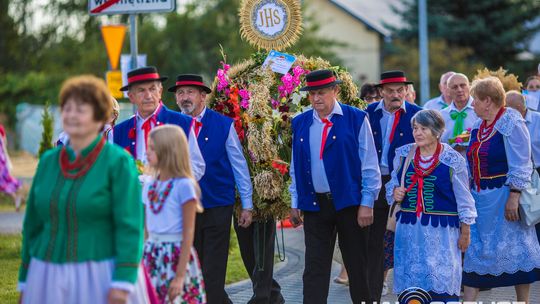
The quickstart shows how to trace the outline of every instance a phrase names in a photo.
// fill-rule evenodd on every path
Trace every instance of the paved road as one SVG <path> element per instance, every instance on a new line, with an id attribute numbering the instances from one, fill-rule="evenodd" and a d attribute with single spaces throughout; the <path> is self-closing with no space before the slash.
<path id="1" fill-rule="evenodd" d="M 302 228 L 296 229 L 285 229 L 286 254 L 287 258 L 285 262 L 276 264 L 275 277 L 282 287 L 282 292 L 287 303 L 296 304 L 302 303 L 302 274 L 304 267 L 304 242 Z M 252 294 L 250 281 L 243 281 L 226 286 L 226 289 L 232 301 L 240 304 L 247 303 Z M 515 301 L 515 293 L 513 287 L 503 287 L 481 292 L 478 301 L 482 301 L 486 304 L 492 301 Z M 351 304 L 348 287 L 331 282 L 328 301 L 329 304 Z M 540 282 L 537 282 L 532 285 L 531 291 L 530 304 L 540 304 Z M 381 301 L 394 304 L 397 299 L 396 295 L 390 294 L 383 297 Z M 334 261 L 332 268 L 332 278 L 338 274 L 340 265 Z M 389 289 L 392 290 L 392 273 L 390 272 L 388 277 Z"/>
<path id="2" fill-rule="evenodd" d="M 302 303 L 302 274 L 304 267 L 304 246 L 303 231 L 301 227 L 296 229 L 285 229 L 286 261 L 281 263 L 276 264 L 275 273 L 275 277 L 282 287 L 282 292 L 287 303 L 296 304 Z M 24 214 L 13 212 L 0 213 L 0 233 L 20 233 Z M 480 293 L 479 301 L 486 303 L 491 303 L 491 301 L 515 301 L 515 294 L 512 287 L 503 287 L 481 292 Z M 227 286 L 226 289 L 234 303 L 242 304 L 247 302 L 251 296 L 251 282 L 246 280 L 241 282 L 235 283 Z M 349 296 L 348 287 L 331 282 L 329 296 L 328 304 L 352 304 Z M 540 281 L 532 284 L 530 302 L 532 304 L 536 304 L 540 303 Z M 383 302 L 395 303 L 397 296 L 390 294 L 382 298 Z M 332 278 L 338 274 L 340 265 L 334 262 L 332 268 Z M 392 272 L 389 275 L 389 289 L 392 290 Z"/>
<path id="3" fill-rule="evenodd" d="M 24 212 L 0 212 L 0 233 L 19 233 L 22 229 L 22 223 L 24 216 Z"/>

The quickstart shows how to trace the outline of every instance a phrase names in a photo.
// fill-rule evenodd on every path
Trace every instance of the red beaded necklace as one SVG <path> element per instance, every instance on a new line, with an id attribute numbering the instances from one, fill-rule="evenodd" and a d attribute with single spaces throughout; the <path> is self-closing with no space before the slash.
<path id="1" fill-rule="evenodd" d="M 174 179 L 170 180 L 164 190 L 161 192 L 156 191 L 157 186 L 158 182 L 158 179 L 155 179 L 153 183 L 149 186 L 148 197 L 150 204 L 150 209 L 154 214 L 158 214 L 163 208 L 166 200 L 170 193 L 173 186 Z"/>
<path id="2" fill-rule="evenodd" d="M 416 149 L 414 159 L 413 161 L 414 165 L 414 173 L 411 177 L 411 183 L 406 191 L 409 192 L 417 184 L 417 193 L 416 214 L 418 218 L 423 211 L 423 194 L 424 178 L 430 175 L 439 163 L 439 157 L 442 149 L 442 145 L 438 142 L 436 150 L 432 157 L 427 160 L 422 160 L 421 157 L 419 148 Z M 420 163 L 428 164 L 431 160 L 431 164 L 425 169 L 421 167 Z"/>
<path id="3" fill-rule="evenodd" d="M 106 142 L 104 136 L 96 145 L 87 155 L 83 157 L 80 153 L 72 163 L 69 162 L 69 157 L 65 146 L 61 149 L 59 161 L 61 170 L 65 178 L 76 179 L 82 176 L 88 172 L 95 162 Z M 77 169 L 77 173 L 70 173 L 70 171 L 73 171 Z"/>
<path id="4" fill-rule="evenodd" d="M 486 120 L 483 120 L 479 128 L 478 133 L 478 140 L 481 141 L 485 141 L 491 134 L 493 130 L 496 123 L 499 119 L 504 113 L 506 109 L 506 108 L 502 107 L 498 112 L 495 118 L 491 124 L 489 125 L 488 126 Z"/>
<path id="5" fill-rule="evenodd" d="M 420 174 L 422 174 L 424 177 L 430 174 L 435 168 L 437 166 L 441 150 L 442 150 L 442 146 L 439 142 L 435 151 L 435 152 L 432 156 L 425 160 L 422 159 L 419 148 L 416 149 L 414 159 L 414 167 L 415 173 Z M 424 169 L 420 166 L 420 162 L 425 164 L 430 163 L 431 161 L 431 164 L 425 169 Z"/>

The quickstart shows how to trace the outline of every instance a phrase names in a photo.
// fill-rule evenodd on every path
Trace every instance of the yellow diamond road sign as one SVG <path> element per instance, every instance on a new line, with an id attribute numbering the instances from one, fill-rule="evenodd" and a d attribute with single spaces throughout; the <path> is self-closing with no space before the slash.
<path id="1" fill-rule="evenodd" d="M 107 84 L 112 96 L 115 98 L 123 98 L 123 93 L 119 90 L 122 86 L 122 73 L 119 69 L 114 71 L 108 71 L 106 74 L 106 80 Z"/>

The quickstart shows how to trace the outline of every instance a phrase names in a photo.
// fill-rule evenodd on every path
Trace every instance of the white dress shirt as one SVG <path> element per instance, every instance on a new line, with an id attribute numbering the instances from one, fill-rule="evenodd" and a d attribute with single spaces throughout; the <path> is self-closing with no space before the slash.
<path id="1" fill-rule="evenodd" d="M 193 128 L 191 127 L 189 132 L 191 133 L 186 135 L 188 138 L 188 147 L 194 177 L 198 182 L 204 174 L 205 170 L 205 163 L 199 148 L 195 135 Z M 146 150 L 145 137 L 144 130 L 142 130 L 142 126 L 146 120 L 150 119 L 153 115 L 157 115 L 157 113 L 160 109 L 161 106 L 159 106 L 152 115 L 150 115 L 145 119 L 140 116 L 138 111 L 136 115 L 137 128 L 136 135 L 137 133 L 136 142 L 136 151 L 137 159 L 141 161 L 145 164 L 147 163 L 147 157 Z M 152 128 L 156 127 L 152 124 Z"/>
<path id="2" fill-rule="evenodd" d="M 531 144 L 532 157 L 534 164 L 535 168 L 540 168 L 540 113 L 531 110 L 527 110 L 525 117 L 526 123 L 528 129 L 530 134 Z"/>
<path id="3" fill-rule="evenodd" d="M 380 173 L 383 175 L 390 175 L 389 167 L 389 163 L 388 156 L 390 145 L 390 136 L 395 116 L 395 112 L 393 113 L 388 112 L 384 106 L 384 100 L 381 100 L 375 110 L 376 111 L 380 109 L 383 113 L 381 120 L 380 120 L 382 144 L 382 150 L 380 162 Z M 404 101 L 401 106 L 401 108 L 406 114 L 406 106 Z"/>
<path id="4" fill-rule="evenodd" d="M 423 108 L 425 109 L 429 109 L 441 111 L 449 106 L 444 100 L 442 95 L 439 96 L 428 101 L 424 104 Z"/>
<path id="5" fill-rule="evenodd" d="M 468 102 L 462 110 L 458 110 L 453 102 L 446 108 L 440 111 L 441 114 L 445 122 L 445 130 L 441 137 L 441 142 L 445 143 L 449 143 L 449 140 L 454 138 L 453 134 L 454 130 L 455 122 L 451 117 L 451 113 L 454 111 L 461 112 L 466 112 L 468 116 L 464 119 L 463 128 L 463 132 L 469 128 L 473 128 L 474 124 L 478 119 L 476 114 L 472 105 L 473 99 L 474 98 L 470 97 Z"/>

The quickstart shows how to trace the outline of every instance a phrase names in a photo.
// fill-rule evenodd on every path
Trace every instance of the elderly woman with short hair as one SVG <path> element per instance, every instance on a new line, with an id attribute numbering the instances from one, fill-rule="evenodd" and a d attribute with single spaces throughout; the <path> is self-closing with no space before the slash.
<path id="1" fill-rule="evenodd" d="M 93 76 L 78 76 L 65 81 L 60 92 L 60 104 L 63 127 L 70 139 L 67 144 L 45 152 L 41 158 L 30 190 L 23 227 L 22 260 L 19 275 L 19 287 L 23 303 L 86 303 L 99 304 L 148 303 L 149 297 L 140 263 L 142 256 L 143 222 L 143 209 L 140 186 L 134 160 L 119 147 L 106 141 L 101 132 L 104 125 L 111 115 L 112 106 L 109 92 L 104 81 Z"/>
<path id="2" fill-rule="evenodd" d="M 461 252 L 466 251 L 470 243 L 469 227 L 475 222 L 476 212 L 473 199 L 470 192 L 466 162 L 462 156 L 448 145 L 440 143 L 440 137 L 444 130 L 444 121 L 439 112 L 434 110 L 421 110 L 412 118 L 413 134 L 416 143 L 398 147 L 394 161 L 394 168 L 391 181 L 386 185 L 388 202 L 400 201 L 401 209 L 397 215 L 397 222 L 395 234 L 394 261 L 394 292 L 399 293 L 410 287 L 419 287 L 430 293 L 433 301 L 455 301 L 459 299 L 462 271 Z"/>
<path id="3" fill-rule="evenodd" d="M 528 302 L 530 283 L 540 280 L 540 249 L 534 227 L 528 227 L 520 223 L 518 209 L 521 191 L 527 187 L 530 181 L 532 172 L 530 136 L 523 118 L 516 110 L 505 107 L 505 92 L 499 79 L 491 77 L 473 82 L 471 94 L 474 98 L 474 111 L 481 120 L 477 121 L 472 130 L 467 155 L 470 173 L 472 177 L 471 188 L 478 213 L 476 224 L 471 226 L 471 245 L 465 256 L 463 280 L 465 287 L 464 301 L 476 301 L 479 288 L 491 288 L 505 286 L 515 286 L 518 301 Z"/>

